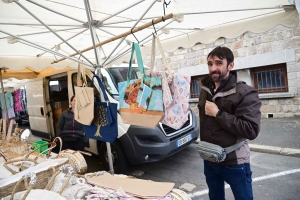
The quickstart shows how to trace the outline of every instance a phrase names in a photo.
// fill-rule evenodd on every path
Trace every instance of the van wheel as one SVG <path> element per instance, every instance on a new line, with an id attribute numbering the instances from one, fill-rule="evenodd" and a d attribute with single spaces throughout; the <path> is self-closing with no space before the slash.
<path id="1" fill-rule="evenodd" d="M 122 146 L 121 146 L 120 142 L 116 140 L 114 143 L 111 143 L 111 150 L 113 165 L 115 175 L 116 174 L 121 174 L 125 172 L 128 166 L 128 161 L 126 157 L 125 153 Z M 106 171 L 110 171 L 108 156 L 107 152 L 106 143 L 104 142 L 102 142 L 99 148 L 99 152 L 100 158 L 104 168 Z"/>

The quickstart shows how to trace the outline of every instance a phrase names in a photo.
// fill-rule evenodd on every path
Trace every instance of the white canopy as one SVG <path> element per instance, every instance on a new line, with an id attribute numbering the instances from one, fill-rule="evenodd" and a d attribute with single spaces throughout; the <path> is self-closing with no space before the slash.
<path id="1" fill-rule="evenodd" d="M 85 0 L 1 0 L 0 5 L 0 67 L 18 70 L 26 67 L 41 70 L 50 66 L 57 69 L 61 69 L 67 67 L 76 68 L 78 63 L 74 62 L 79 58 L 88 65 L 97 64 L 95 53 L 93 49 L 73 58 L 73 60 L 65 60 L 57 63 L 51 64 L 54 60 L 59 59 L 75 52 L 93 46 L 91 31 L 95 33 L 94 40 L 96 44 L 125 32 L 168 14 L 173 13 L 174 17 L 154 25 L 157 32 L 160 36 L 165 51 L 173 51 L 179 47 L 189 48 L 198 43 L 210 43 L 221 37 L 234 38 L 248 31 L 257 33 L 269 30 L 280 24 L 289 27 L 296 27 L 299 23 L 299 17 L 292 0 L 225 0 L 145 0 L 91 0 L 85 6 Z M 147 28 L 122 38 L 108 43 L 97 49 L 98 55 L 98 64 L 105 66 L 121 63 L 123 61 L 128 61 L 128 51 L 125 55 L 126 50 L 130 50 L 130 42 L 138 40 L 142 46 L 143 56 L 150 53 L 151 34 L 155 31 L 152 25 Z M 89 5 L 92 15 L 91 24 L 93 28 L 89 30 L 89 21 L 87 16 Z M 169 4 L 165 9 L 165 14 L 163 9 L 164 2 Z M 45 53 L 44 48 L 48 49 L 51 53 Z M 179 23 L 182 19 L 180 12 L 183 16 L 183 21 Z M 62 39 L 67 40 L 67 45 Z M 52 53 L 57 53 L 56 57 Z"/>

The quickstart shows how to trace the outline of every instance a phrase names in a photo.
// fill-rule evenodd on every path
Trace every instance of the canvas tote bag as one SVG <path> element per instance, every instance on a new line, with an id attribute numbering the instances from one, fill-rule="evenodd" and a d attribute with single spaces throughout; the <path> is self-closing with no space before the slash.
<path id="1" fill-rule="evenodd" d="M 118 84 L 118 88 L 120 97 L 120 107 L 119 112 L 122 119 L 124 123 L 141 126 L 151 127 L 155 127 L 160 121 L 164 115 L 162 95 L 162 81 L 160 77 L 146 77 L 139 45 L 133 42 L 132 47 L 131 57 L 129 62 L 129 66 L 127 74 L 127 81 L 121 82 Z M 138 64 L 139 72 L 141 75 L 140 79 L 131 79 L 132 66 L 132 62 L 134 53 L 136 53 L 136 57 Z"/>
<path id="2" fill-rule="evenodd" d="M 80 80 L 80 77 L 82 73 L 83 81 L 83 86 L 81 87 L 75 87 L 75 91 L 76 99 L 74 115 L 75 115 L 75 120 L 82 124 L 86 125 L 90 125 L 93 119 L 94 107 L 94 91 L 93 87 L 87 87 L 87 83 L 86 79 L 85 68 L 83 67 L 81 68 L 79 63 L 78 69 L 77 80 L 77 81 Z M 79 81 L 79 84 L 81 84 L 81 81 Z"/>
<path id="3" fill-rule="evenodd" d="M 170 69 L 169 64 L 166 59 L 161 43 L 157 35 L 153 35 L 151 56 L 151 60 L 150 71 L 151 77 L 161 77 L 163 86 L 163 97 L 165 109 L 165 113 L 164 118 L 160 121 L 164 124 L 172 128 L 177 130 L 181 128 L 186 122 L 188 120 L 189 106 L 190 86 L 191 78 L 189 75 L 185 75 L 180 73 L 176 73 Z M 157 42 L 164 65 L 164 71 L 154 71 L 155 51 L 155 45 Z"/>
<path id="4" fill-rule="evenodd" d="M 93 109 L 94 109 L 93 120 L 91 124 L 92 125 L 83 125 L 83 127 L 86 137 L 106 142 L 110 142 L 111 143 L 115 141 L 118 135 L 117 109 L 117 104 L 115 103 L 111 103 L 108 98 L 106 91 L 102 82 L 98 76 L 94 75 L 92 79 L 91 85 L 93 88 L 94 84 L 94 80 L 96 79 L 101 90 L 105 101 L 103 102 L 94 102 Z"/>

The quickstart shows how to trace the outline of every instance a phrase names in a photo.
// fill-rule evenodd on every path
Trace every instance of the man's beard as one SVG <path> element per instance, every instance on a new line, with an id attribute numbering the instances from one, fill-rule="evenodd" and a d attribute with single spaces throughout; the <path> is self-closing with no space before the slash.
<path id="1" fill-rule="evenodd" d="M 225 79 L 226 76 L 228 71 L 228 65 L 227 68 L 223 71 L 222 72 L 218 70 L 213 71 L 209 73 L 210 77 L 212 78 L 213 82 L 220 82 Z M 212 75 L 217 74 L 220 76 L 215 77 Z"/>

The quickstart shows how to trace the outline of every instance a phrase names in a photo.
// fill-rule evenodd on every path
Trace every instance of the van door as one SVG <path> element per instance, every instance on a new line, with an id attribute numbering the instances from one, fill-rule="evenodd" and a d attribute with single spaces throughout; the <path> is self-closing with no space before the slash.
<path id="1" fill-rule="evenodd" d="M 29 117 L 29 121 L 32 134 L 36 136 L 40 137 L 44 139 L 50 140 L 50 124 L 48 118 L 49 120 L 50 115 L 46 105 L 45 91 L 44 84 L 44 80 L 42 79 L 36 79 L 38 80 L 33 80 L 25 84 L 27 103 L 27 108 Z"/>

